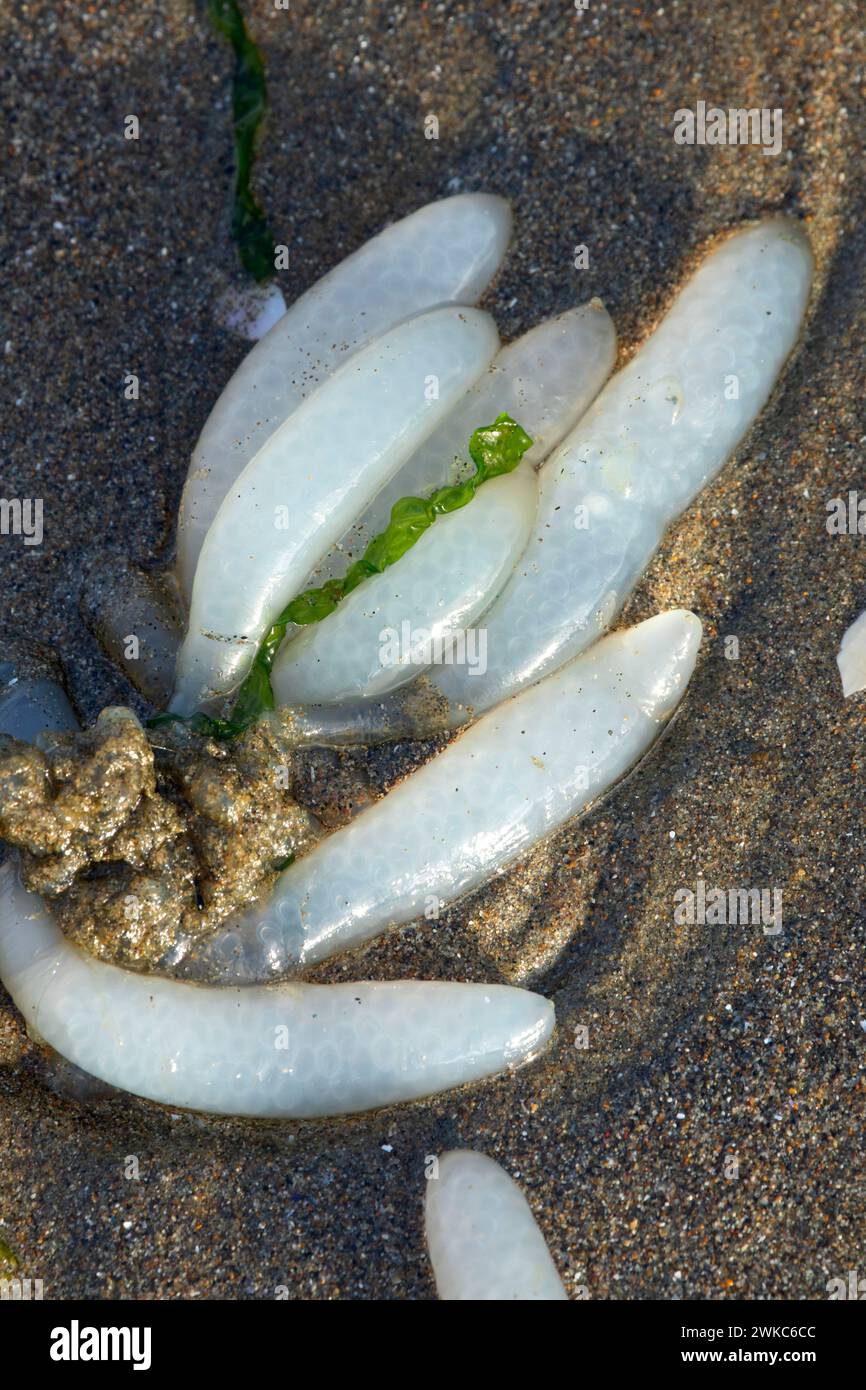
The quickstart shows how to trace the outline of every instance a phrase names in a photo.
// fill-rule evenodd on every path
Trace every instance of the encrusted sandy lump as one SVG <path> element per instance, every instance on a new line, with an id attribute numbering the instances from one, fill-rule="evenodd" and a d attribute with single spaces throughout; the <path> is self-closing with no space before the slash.
<path id="1" fill-rule="evenodd" d="M 0 735 L 0 835 L 20 850 L 25 886 L 49 900 L 58 923 L 69 939 L 95 955 L 138 969 L 155 968 L 257 898 L 272 882 L 278 871 L 317 839 L 318 821 L 291 796 L 294 770 L 267 723 L 249 731 L 229 749 L 171 724 L 150 737 L 131 710 L 116 706 L 103 711 L 90 731 L 42 735 L 38 746 Z"/>

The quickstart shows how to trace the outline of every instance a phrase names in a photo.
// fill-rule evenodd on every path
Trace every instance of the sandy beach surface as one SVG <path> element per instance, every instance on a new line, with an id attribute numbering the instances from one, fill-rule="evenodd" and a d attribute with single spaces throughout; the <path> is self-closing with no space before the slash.
<path id="1" fill-rule="evenodd" d="M 320 979 L 427 977 L 528 983 L 555 999 L 559 1026 L 552 1050 L 518 1076 L 346 1122 L 255 1125 L 170 1113 L 126 1096 L 94 1093 L 52 1068 L 0 991 L 0 1234 L 49 1298 L 202 1298 L 423 1299 L 435 1296 L 421 1231 L 425 1157 L 452 1146 L 480 1147 L 523 1184 L 568 1288 L 596 1299 L 825 1298 L 828 1279 L 866 1270 L 864 1230 L 866 696 L 843 702 L 835 657 L 843 631 L 866 604 L 866 537 L 827 534 L 827 502 L 865 486 L 864 16 L 853 3 L 600 3 L 362 3 L 247 0 L 244 10 L 266 60 L 272 106 L 256 169 L 256 191 L 292 261 L 280 280 L 289 301 L 387 222 L 451 191 L 492 190 L 514 202 L 513 250 L 486 300 L 507 340 L 542 318 L 599 294 L 614 318 L 627 361 L 711 240 L 744 219 L 783 209 L 804 221 L 818 268 L 805 336 L 772 401 L 732 461 L 671 532 L 622 617 L 630 623 L 671 605 L 694 608 L 706 626 L 697 672 L 679 716 L 648 760 L 595 811 L 434 925 L 420 925 L 318 971 Z M 153 565 L 168 555 L 186 462 L 211 405 L 246 348 L 216 322 L 215 301 L 239 273 L 229 233 L 231 56 L 192 0 L 78 5 L 11 0 L 0 16 L 4 62 L 1 495 L 44 498 L 43 545 L 0 536 L 3 618 L 57 650 L 83 719 L 131 694 L 84 629 L 77 606 L 83 571 L 108 555 Z M 675 145 L 674 111 L 697 103 L 783 109 L 783 151 Z M 674 894 L 703 880 L 709 885 L 779 889 L 784 930 L 674 925 Z M 368 758 L 383 783 L 406 767 L 406 749 Z M 122 138 L 127 114 L 140 117 L 139 141 Z M 123 398 L 128 372 L 140 377 L 140 399 Z M 589 269 L 574 269 L 575 245 L 589 247 Z M 429 113 L 439 118 L 439 140 L 424 138 Z"/>

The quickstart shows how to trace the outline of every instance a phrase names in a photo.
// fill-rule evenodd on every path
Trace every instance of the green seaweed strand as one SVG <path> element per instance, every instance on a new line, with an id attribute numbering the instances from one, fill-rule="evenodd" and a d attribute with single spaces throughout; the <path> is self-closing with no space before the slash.
<path id="1" fill-rule="evenodd" d="M 329 615 L 346 596 L 369 576 L 381 573 L 405 554 L 440 515 L 460 509 L 473 499 L 478 488 L 488 479 L 513 470 L 532 443 L 525 431 L 507 413 L 501 413 L 493 424 L 476 429 L 470 438 L 469 451 L 476 470 L 470 477 L 456 484 L 439 488 L 427 499 L 411 496 L 399 500 L 393 506 L 388 527 L 370 542 L 361 558 L 352 565 L 343 579 L 332 579 L 320 588 L 311 588 L 294 599 L 280 616 L 277 623 L 303 625 L 318 621 Z"/>
<path id="2" fill-rule="evenodd" d="M 258 49 L 250 38 L 237 0 L 208 0 L 208 16 L 215 30 L 231 44 L 236 58 L 232 92 L 236 166 L 232 223 L 232 231 L 242 264 L 257 281 L 265 280 L 274 273 L 274 242 L 267 225 L 266 218 L 250 187 L 257 132 L 267 110 L 267 93 L 263 61 Z"/>
<path id="3" fill-rule="evenodd" d="M 490 479 L 513 471 L 533 442 L 523 428 L 506 413 L 501 413 L 491 425 L 479 427 L 471 436 L 468 450 L 476 472 L 458 483 L 438 488 L 426 499 L 413 496 L 402 498 L 393 505 L 387 527 L 370 541 L 361 558 L 352 565 L 342 579 L 330 579 L 322 587 L 306 590 L 286 606 L 262 641 L 228 719 L 219 719 L 200 713 L 186 720 L 174 714 L 161 715 L 147 722 L 152 726 L 181 719 L 195 732 L 217 739 L 233 739 L 276 705 L 270 680 L 274 661 L 290 624 L 305 625 L 325 619 L 349 593 L 370 576 L 382 573 L 404 555 L 440 516 L 457 510 L 468 504 L 482 485 Z"/>

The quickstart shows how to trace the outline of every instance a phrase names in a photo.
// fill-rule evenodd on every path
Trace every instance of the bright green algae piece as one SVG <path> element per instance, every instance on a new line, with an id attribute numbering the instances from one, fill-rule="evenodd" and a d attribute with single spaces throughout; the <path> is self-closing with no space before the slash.
<path id="1" fill-rule="evenodd" d="M 257 720 L 263 712 L 273 709 L 275 704 L 270 678 L 274 661 L 290 624 L 305 625 L 322 620 L 335 610 L 342 599 L 366 579 L 384 571 L 399 560 L 435 522 L 438 516 L 458 510 L 469 503 L 486 480 L 514 471 L 533 441 L 522 427 L 506 413 L 501 413 L 492 424 L 475 429 L 469 441 L 469 452 L 476 471 L 464 480 L 436 489 L 427 499 L 411 496 L 400 499 L 393 505 L 388 526 L 370 541 L 362 557 L 352 565 L 342 579 L 329 579 L 323 586 L 307 590 L 292 600 L 279 616 L 262 641 L 228 719 L 217 719 L 199 712 L 187 719 L 168 713 L 147 721 L 152 728 L 168 721 L 185 721 L 193 731 L 217 739 L 233 739 Z"/>

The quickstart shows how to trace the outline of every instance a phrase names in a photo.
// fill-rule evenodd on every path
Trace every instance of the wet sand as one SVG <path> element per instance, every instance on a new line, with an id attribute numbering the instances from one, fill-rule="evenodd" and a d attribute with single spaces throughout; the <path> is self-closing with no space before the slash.
<path id="1" fill-rule="evenodd" d="M 596 294 L 614 316 L 624 361 L 650 328 L 705 245 L 739 220 L 781 208 L 804 220 L 819 263 L 806 335 L 772 402 L 730 464 L 668 537 L 622 619 L 632 623 L 668 605 L 693 607 L 706 626 L 698 669 L 679 717 L 647 761 L 595 811 L 454 912 L 319 970 L 319 978 L 420 976 L 527 982 L 556 999 L 559 1034 L 546 1058 L 516 1076 L 423 1103 L 337 1123 L 256 1126 L 169 1113 L 127 1097 L 81 1097 L 54 1081 L 5 996 L 0 999 L 0 1233 L 50 1298 L 273 1298 L 279 1285 L 298 1298 L 430 1298 L 434 1291 L 421 1235 L 425 1156 L 458 1144 L 485 1149 L 522 1182 L 567 1283 L 600 1299 L 825 1298 L 828 1279 L 866 1268 L 862 1147 L 866 1045 L 864 958 L 866 695 L 843 702 L 834 658 L 844 629 L 866 604 L 866 540 L 826 532 L 827 501 L 864 485 L 864 25 L 853 4 L 804 2 L 747 10 L 737 3 L 547 4 L 352 5 L 296 0 L 282 12 L 259 0 L 245 6 L 267 62 L 272 108 L 257 167 L 257 192 L 292 263 L 280 280 L 289 301 L 386 222 L 448 192 L 486 188 L 513 199 L 517 229 L 510 257 L 487 299 L 505 338 Z M 131 694 L 85 632 L 77 611 L 82 570 L 108 554 L 154 564 L 166 555 L 188 457 L 209 408 L 245 348 L 215 323 L 214 300 L 238 272 L 228 233 L 230 56 L 188 2 L 67 10 L 35 0 L 3 11 L 7 204 L 0 231 L 4 268 L 2 496 L 44 498 L 44 544 L 0 536 L 0 586 L 7 618 L 59 651 L 82 718 Z M 696 103 L 783 108 L 784 151 L 675 146 L 673 112 Z M 784 928 L 675 926 L 674 894 L 701 878 L 709 885 L 781 888 Z M 407 749 L 368 758 L 383 784 L 407 766 Z M 121 138 L 126 114 L 140 116 L 140 141 Z M 140 377 L 140 399 L 124 400 L 126 372 Z M 589 270 L 572 267 L 578 243 L 589 246 Z M 423 138 L 428 113 L 439 117 L 439 140 Z M 725 659 L 728 636 L 739 638 L 739 660 Z"/>

